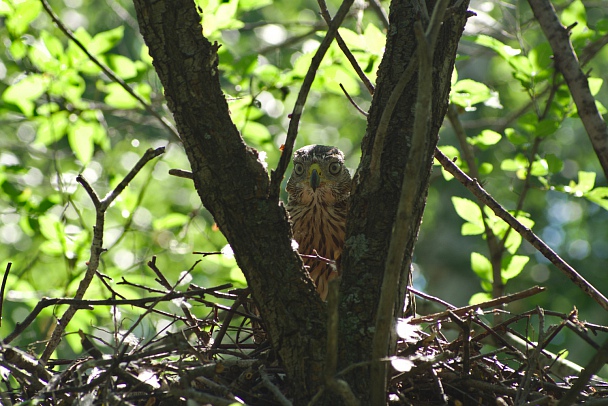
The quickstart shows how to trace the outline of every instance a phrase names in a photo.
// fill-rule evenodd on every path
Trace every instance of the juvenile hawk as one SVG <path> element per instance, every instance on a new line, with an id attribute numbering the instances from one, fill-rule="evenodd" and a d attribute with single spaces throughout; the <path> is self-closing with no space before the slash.
<path id="1" fill-rule="evenodd" d="M 347 204 L 351 186 L 351 177 L 344 163 L 344 154 L 336 147 L 320 145 L 310 145 L 295 151 L 293 161 L 294 169 L 287 183 L 288 200 L 287 207 L 293 226 L 293 235 L 299 246 L 299 254 L 314 255 L 314 249 L 322 257 L 338 262 L 344 245 Z M 322 300 L 326 300 L 329 281 L 337 276 L 337 271 L 328 263 L 318 259 L 304 257 L 303 261 L 316 285 L 319 294 Z"/>

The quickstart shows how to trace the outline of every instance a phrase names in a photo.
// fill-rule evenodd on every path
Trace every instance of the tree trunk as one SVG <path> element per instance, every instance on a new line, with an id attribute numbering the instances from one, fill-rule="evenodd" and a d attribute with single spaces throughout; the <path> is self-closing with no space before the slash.
<path id="1" fill-rule="evenodd" d="M 345 250 L 342 258 L 343 278 L 341 286 L 339 335 L 340 339 L 339 358 L 339 370 L 357 363 L 370 361 L 377 309 L 390 239 L 399 200 L 408 151 L 413 135 L 418 73 L 413 74 L 392 115 L 382 153 L 379 178 L 377 173 L 371 174 L 370 164 L 379 123 L 390 96 L 416 51 L 416 40 L 413 28 L 415 23 L 421 16 L 416 0 L 404 1 L 392 1 L 390 9 L 388 34 L 385 54 L 379 69 L 377 83 L 368 119 L 368 127 L 362 143 L 362 158 L 354 180 L 354 188 L 347 225 Z M 433 61 L 433 93 L 430 138 L 425 155 L 423 177 L 412 183 L 411 193 L 415 194 L 418 198 L 411 229 L 416 230 L 409 238 L 407 249 L 403 254 L 404 264 L 411 260 L 425 204 L 438 133 L 447 110 L 450 81 L 459 40 L 466 22 L 468 1 L 465 0 L 454 9 L 447 9 L 445 20 L 440 32 Z M 366 404 L 369 399 L 370 367 L 361 367 L 351 371 L 346 377 L 356 395 Z M 399 305 L 395 309 L 395 316 L 399 316 L 403 309 L 407 271 L 403 268 L 399 292 Z M 434 5 L 434 1 L 427 1 L 427 7 L 430 15 Z"/>
<path id="2" fill-rule="evenodd" d="M 269 177 L 254 149 L 247 147 L 230 118 L 227 104 L 219 84 L 217 46 L 203 37 L 198 13 L 192 0 L 134 0 L 141 32 L 149 49 L 189 160 L 191 164 L 195 186 L 204 205 L 212 214 L 218 226 L 232 247 L 238 264 L 246 277 L 256 303 L 265 322 L 272 344 L 284 363 L 296 404 L 305 404 L 319 389 L 326 349 L 326 311 L 311 280 L 306 276 L 301 259 L 291 245 L 291 231 L 284 208 L 277 200 L 269 198 Z"/>

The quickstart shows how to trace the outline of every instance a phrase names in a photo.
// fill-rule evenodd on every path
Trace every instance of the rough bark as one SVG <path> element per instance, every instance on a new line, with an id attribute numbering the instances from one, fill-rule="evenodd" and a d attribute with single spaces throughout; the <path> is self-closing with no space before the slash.
<path id="1" fill-rule="evenodd" d="M 418 74 L 414 73 L 392 116 L 383 150 L 379 178 L 377 174 L 372 174 L 369 169 L 376 134 L 380 120 L 388 100 L 399 79 L 415 53 L 416 41 L 413 27 L 420 14 L 416 1 L 393 1 L 391 5 L 386 50 L 378 74 L 377 84 L 368 119 L 368 128 L 362 143 L 362 158 L 355 177 L 347 228 L 346 244 L 342 262 L 343 276 L 341 291 L 339 336 L 341 337 L 338 370 L 360 362 L 370 361 L 376 312 L 391 233 L 397 209 L 406 161 L 411 142 L 415 111 L 417 80 Z M 433 94 L 430 138 L 425 152 L 423 176 L 416 182 L 412 182 L 412 193 L 418 196 L 411 236 L 403 256 L 404 260 L 411 259 L 425 204 L 438 133 L 447 109 L 450 81 L 455 59 L 458 42 L 466 22 L 468 1 L 464 1 L 454 9 L 449 9 L 438 39 L 433 64 Z M 353 369 L 346 377 L 355 393 L 365 402 L 369 395 L 369 367 Z M 401 304 L 404 300 L 406 277 L 402 277 L 398 295 Z M 426 3 L 429 11 L 433 9 L 434 2 L 430 1 Z M 396 306 L 395 313 L 399 313 L 402 309 Z"/>
<path id="2" fill-rule="evenodd" d="M 275 199 L 269 198 L 269 178 L 255 150 L 247 147 L 230 118 L 228 108 L 219 83 L 217 47 L 203 37 L 200 19 L 192 0 L 134 0 L 141 32 L 154 60 L 154 65 L 165 90 L 166 99 L 173 114 L 191 166 L 195 186 L 204 205 L 208 209 L 235 252 L 235 257 L 248 282 L 261 314 L 265 321 L 272 344 L 281 357 L 288 375 L 296 404 L 306 403 L 320 386 L 326 347 L 326 312 L 310 278 L 306 277 L 301 260 L 290 244 L 291 232 L 283 206 Z"/>

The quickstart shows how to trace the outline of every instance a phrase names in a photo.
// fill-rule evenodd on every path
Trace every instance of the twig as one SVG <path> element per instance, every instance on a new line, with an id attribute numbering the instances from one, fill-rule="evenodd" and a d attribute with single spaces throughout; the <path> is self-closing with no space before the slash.
<path id="1" fill-rule="evenodd" d="M 533 12 L 550 44 L 554 54 L 556 67 L 562 74 L 569 88 L 578 111 L 579 116 L 587 133 L 604 172 L 605 177 L 608 178 L 608 127 L 598 110 L 590 90 L 587 77 L 582 70 L 570 40 L 570 30 L 562 25 L 550 0 L 528 0 Z"/>
<path id="2" fill-rule="evenodd" d="M 536 286 L 520 292 L 496 298 L 488 301 L 473 305 L 466 306 L 458 308 L 454 308 L 447 311 L 414 318 L 410 319 L 410 324 L 419 324 L 425 322 L 430 322 L 436 320 L 442 319 L 449 316 L 449 311 L 460 316 L 465 315 L 469 310 L 484 309 L 494 307 L 532 296 L 547 289 L 543 287 Z"/>
<path id="3" fill-rule="evenodd" d="M 323 58 L 335 36 L 339 27 L 346 16 L 354 0 L 344 0 L 341 5 L 335 17 L 329 25 L 327 33 L 313 57 L 297 97 L 291 117 L 283 150 L 276 169 L 272 172 L 269 197 L 277 201 L 280 193 L 280 185 L 289 163 L 292 158 L 293 151 L 299 124 L 307 97 L 316 75 L 318 69 Z"/>
<path id="4" fill-rule="evenodd" d="M 559 400 L 558 406 L 567 406 L 575 403 L 578 396 L 583 390 L 594 374 L 596 374 L 608 361 L 608 338 L 602 345 L 595 355 L 589 362 L 570 389 L 560 401 Z"/>
<path id="5" fill-rule="evenodd" d="M 77 39 L 68 27 L 64 25 L 46 0 L 40 0 L 45 10 L 52 20 L 64 34 L 82 50 L 92 62 L 98 66 L 113 82 L 117 83 L 143 106 L 146 111 L 159 120 L 164 127 L 174 136 L 179 140 L 181 140 L 179 134 L 173 125 L 165 118 L 159 114 L 121 78 L 117 76 L 114 72 L 88 51 L 86 47 Z"/>
<path id="6" fill-rule="evenodd" d="M 340 48 L 363 83 L 367 89 L 371 96 L 374 92 L 374 86 L 369 79 L 365 74 L 359 65 L 354 56 L 344 41 L 339 32 L 336 32 L 336 40 Z M 329 27 L 331 23 L 331 17 L 327 8 L 325 0 L 318 0 L 319 7 L 323 18 Z M 343 91 L 345 89 L 340 85 Z"/>
<path id="7" fill-rule="evenodd" d="M 369 4 L 372 9 L 376 14 L 382 23 L 383 27 L 388 30 L 389 26 L 389 20 L 387 15 L 379 0 L 369 0 Z"/>
<path id="8" fill-rule="evenodd" d="M 6 284 L 10 270 L 12 266 L 12 262 L 8 262 L 3 276 L 2 283 L 2 284 L 0 288 L 0 326 L 2 326 L 4 297 Z"/>
<path id="9" fill-rule="evenodd" d="M 538 343 L 527 360 L 527 367 L 522 377 L 522 381 L 520 383 L 517 395 L 514 402 L 517 406 L 523 404 L 530 394 L 530 387 L 532 378 L 536 371 L 536 368 L 539 363 L 539 358 L 543 349 L 542 344 L 544 340 L 545 333 L 544 328 L 544 313 L 543 308 L 537 307 L 537 312 L 539 319 Z"/>
<path id="10" fill-rule="evenodd" d="M 91 244 L 90 256 L 85 274 L 79 285 L 76 293 L 73 299 L 78 300 L 83 298 L 98 268 L 100 260 L 101 254 L 105 251 L 103 247 L 103 238 L 105 218 L 105 213 L 110 205 L 126 187 L 130 181 L 134 178 L 147 162 L 160 155 L 165 151 L 164 146 L 156 149 L 148 149 L 143 156 L 119 184 L 100 201 L 95 192 L 88 182 L 80 175 L 77 177 L 77 181 L 83 186 L 93 201 L 96 209 L 96 220 L 93 232 L 93 238 Z M 75 314 L 78 308 L 72 305 L 66 311 L 58 322 L 46 347 L 39 360 L 45 365 L 60 342 L 65 329 Z"/>
<path id="11" fill-rule="evenodd" d="M 471 313 L 467 314 L 467 321 L 463 320 L 452 311 L 448 310 L 448 314 L 450 319 L 462 330 L 462 352 L 463 350 L 462 360 L 463 364 L 462 369 L 462 377 L 465 378 L 469 376 L 471 372 L 470 346 L 471 342 Z"/>
<path id="12" fill-rule="evenodd" d="M 189 179 L 193 179 L 193 177 L 192 172 L 184 170 L 178 169 L 170 169 L 169 172 L 170 175 L 183 178 Z"/>
<path id="13" fill-rule="evenodd" d="M 522 224 L 507 211 L 490 195 L 483 188 L 476 179 L 472 179 L 459 168 L 447 157 L 440 150 L 435 149 L 435 157 L 448 172 L 450 173 L 480 200 L 485 204 L 500 218 L 508 224 L 567 276 L 571 281 L 606 310 L 608 310 L 608 299 L 592 285 L 587 281 L 548 246 L 531 230 Z"/>
<path id="14" fill-rule="evenodd" d="M 350 102 L 356 109 L 358 111 L 363 115 L 366 117 L 368 116 L 368 113 L 366 112 L 359 106 L 357 104 L 348 93 L 342 84 L 340 83 L 339 85 L 341 89 Z"/>
<path id="15" fill-rule="evenodd" d="M 264 385 L 273 395 L 280 405 L 285 406 L 291 406 L 292 402 L 287 399 L 276 385 L 271 382 L 267 373 L 264 365 L 261 365 L 258 370 L 261 378 Z"/>

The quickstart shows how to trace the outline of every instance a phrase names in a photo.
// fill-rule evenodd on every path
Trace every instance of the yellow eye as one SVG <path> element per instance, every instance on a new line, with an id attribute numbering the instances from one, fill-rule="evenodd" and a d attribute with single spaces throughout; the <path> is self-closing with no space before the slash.
<path id="1" fill-rule="evenodd" d="M 337 162 L 334 162 L 330 164 L 329 168 L 329 172 L 334 175 L 336 175 L 340 172 L 342 167 L 341 163 Z"/>
<path id="2" fill-rule="evenodd" d="M 302 163 L 295 163 L 294 166 L 294 171 L 297 175 L 301 175 L 304 171 L 304 168 Z"/>

